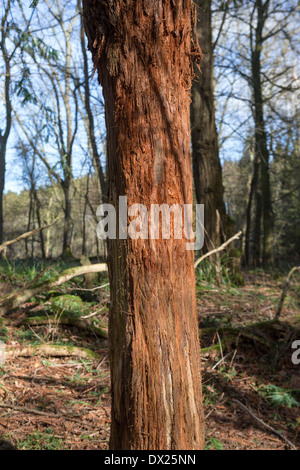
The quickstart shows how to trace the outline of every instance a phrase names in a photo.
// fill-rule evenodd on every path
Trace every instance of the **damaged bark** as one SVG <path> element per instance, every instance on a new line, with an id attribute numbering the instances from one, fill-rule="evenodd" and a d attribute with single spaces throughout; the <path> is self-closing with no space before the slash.
<path id="1" fill-rule="evenodd" d="M 83 5 L 86 33 L 105 99 L 108 148 L 109 188 L 109 202 L 118 209 L 119 196 L 128 196 L 128 206 L 142 202 L 149 210 L 151 204 L 193 204 L 189 122 L 190 94 L 192 71 L 191 22 L 192 0 L 126 0 L 84 0 Z M 109 241 L 109 269 L 111 288 L 111 306 L 109 328 L 112 392 L 112 416 L 110 449 L 202 449 L 204 444 L 204 433 L 201 386 L 200 352 L 195 297 L 194 256 L 192 251 L 186 251 L 186 239 L 176 240 L 172 235 L 170 240 L 132 239 Z"/>

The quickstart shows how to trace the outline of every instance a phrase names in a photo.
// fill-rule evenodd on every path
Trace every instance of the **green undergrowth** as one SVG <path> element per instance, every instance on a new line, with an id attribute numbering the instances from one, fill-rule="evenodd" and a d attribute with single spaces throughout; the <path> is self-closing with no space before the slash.
<path id="1" fill-rule="evenodd" d="M 216 451 L 224 450 L 224 444 L 220 441 L 219 440 L 214 438 L 209 438 L 205 445 L 205 450 L 218 450 Z"/>
<path id="2" fill-rule="evenodd" d="M 15 285 L 17 285 L 32 282 L 39 274 L 41 276 L 38 281 L 46 281 L 54 276 L 59 274 L 68 268 L 73 267 L 79 264 L 74 260 L 67 262 L 60 260 L 52 261 L 54 260 L 41 260 L 37 259 L 31 260 L 32 259 L 24 260 L 9 260 L 3 257 L 0 261 L 0 281 L 8 281 Z"/>
<path id="3" fill-rule="evenodd" d="M 44 432 L 37 431 L 27 436 L 25 440 L 20 440 L 16 443 L 19 450 L 65 450 L 64 445 L 62 439 L 56 437 L 54 432 L 52 428 L 47 428 Z"/>
<path id="4" fill-rule="evenodd" d="M 261 385 L 257 390 L 260 396 L 261 396 L 270 404 L 275 407 L 284 406 L 288 408 L 299 407 L 300 405 L 299 401 L 297 401 L 296 396 L 300 397 L 300 390 L 294 389 L 285 389 L 281 387 L 277 386 L 273 384 L 268 384 L 266 385 Z"/>

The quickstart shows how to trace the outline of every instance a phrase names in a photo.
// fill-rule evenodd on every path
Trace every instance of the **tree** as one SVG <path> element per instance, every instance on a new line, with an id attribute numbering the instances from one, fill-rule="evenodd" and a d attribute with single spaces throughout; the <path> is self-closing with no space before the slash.
<path id="1" fill-rule="evenodd" d="M 213 70 L 214 66 L 213 52 L 214 48 L 212 37 L 212 21 L 211 0 L 197 0 L 197 35 L 203 54 L 201 70 L 195 66 L 195 77 L 192 88 L 191 118 L 193 158 L 193 169 L 196 198 L 198 204 L 204 204 L 205 212 L 205 251 L 210 251 L 224 242 L 231 229 L 223 197 L 223 191 L 222 170 L 219 157 L 218 140 L 215 117 L 214 80 Z"/>
<path id="2" fill-rule="evenodd" d="M 149 210 L 152 204 L 179 204 L 192 203 L 192 182 L 189 122 L 190 93 L 192 70 L 191 57 L 196 54 L 191 48 L 191 24 L 192 0 L 170 0 L 143 2 L 117 0 L 107 1 L 83 0 L 83 11 L 88 42 L 104 93 L 108 147 L 109 201 L 118 209 L 118 196 L 128 196 L 128 206 L 142 202 Z M 170 240 L 137 239 L 109 240 L 109 270 L 111 289 L 111 306 L 109 322 L 112 398 L 110 449 L 203 449 L 204 437 L 201 386 L 200 352 L 196 311 L 193 252 L 186 250 L 186 239 L 178 240 L 172 235 Z"/>
<path id="3" fill-rule="evenodd" d="M 6 154 L 7 144 L 11 129 L 12 121 L 11 87 L 11 61 L 14 53 L 9 52 L 6 44 L 9 31 L 9 24 L 8 17 L 11 6 L 11 0 L 7 0 L 2 7 L 4 11 L 2 15 L 1 28 L 0 49 L 4 63 L 4 98 L 6 117 L 4 130 L 0 129 L 0 245 L 3 241 L 3 197 L 5 182 L 5 174 Z"/>
<path id="4" fill-rule="evenodd" d="M 255 139 L 256 154 L 258 155 L 260 161 L 262 209 L 263 217 L 263 261 L 264 267 L 271 267 L 274 263 L 272 242 L 273 222 L 271 194 L 269 166 L 270 158 L 267 142 L 267 135 L 265 125 L 263 106 L 263 98 L 261 76 L 262 78 L 261 67 L 261 54 L 263 42 L 263 32 L 266 19 L 267 21 L 270 1 L 256 0 L 254 7 L 257 12 L 257 21 L 254 35 L 251 24 L 251 53 L 252 81 L 254 100 Z"/>
<path id="5" fill-rule="evenodd" d="M 107 183 L 104 172 L 102 166 L 100 156 L 98 150 L 95 134 L 95 127 L 94 118 L 91 105 L 90 79 L 89 75 L 88 66 L 88 60 L 85 41 L 85 37 L 83 20 L 83 16 L 81 16 L 80 40 L 83 59 L 84 85 L 84 96 L 82 99 L 85 108 L 86 114 L 86 125 L 89 143 L 91 158 L 95 170 L 98 177 L 100 192 L 101 190 L 101 198 L 106 200 L 107 194 Z"/>
<path id="6" fill-rule="evenodd" d="M 278 121 L 282 104 L 296 90 L 295 63 L 297 28 L 296 13 L 299 2 L 292 0 L 285 2 L 278 0 L 252 0 L 248 2 L 235 2 L 234 8 L 229 8 L 224 28 L 228 33 L 223 34 L 222 41 L 217 50 L 217 67 L 224 70 L 223 78 L 218 82 L 223 85 L 225 75 L 234 80 L 234 88 L 226 95 L 231 105 L 226 101 L 228 111 L 224 120 L 230 135 L 234 134 L 233 127 L 238 138 L 246 139 L 243 126 L 247 125 L 251 115 L 254 123 L 255 154 L 252 183 L 248 201 L 245 252 L 246 265 L 250 259 L 249 244 L 253 241 L 253 263 L 259 265 L 262 257 L 264 267 L 271 267 L 274 262 L 274 213 L 272 201 L 271 168 L 274 155 L 272 144 L 275 136 L 274 131 L 282 126 Z M 283 134 L 279 139 L 285 139 Z"/>
<path id="7" fill-rule="evenodd" d="M 34 151 L 31 154 L 31 148 L 19 140 L 19 141 L 16 147 L 18 151 L 19 155 L 22 159 L 23 167 L 23 181 L 28 188 L 29 194 L 29 207 L 27 228 L 26 232 L 29 232 L 30 230 L 35 228 L 35 214 L 38 224 L 38 228 L 42 228 L 41 207 L 41 202 L 38 193 L 38 172 L 36 158 Z M 42 229 L 39 234 L 40 249 L 42 257 L 45 259 L 46 257 L 44 237 Z M 34 258 L 34 237 L 32 237 L 31 242 L 32 246 L 31 257 Z M 25 242 L 25 253 L 28 257 L 28 240 L 26 237 Z"/>
<path id="8" fill-rule="evenodd" d="M 2 123 L 0 129 L 0 244 L 3 240 L 3 197 L 5 185 L 6 157 L 9 137 L 12 129 L 12 116 L 13 108 L 12 104 L 13 90 L 18 97 L 22 91 L 22 80 L 17 81 L 13 73 L 13 69 L 16 64 L 20 67 L 20 53 L 23 43 L 23 39 L 26 34 L 32 19 L 33 13 L 27 17 L 23 10 L 20 0 L 3 0 L 1 7 L 0 44 L 0 50 L 2 61 L 0 72 L 0 77 L 4 76 L 3 85 L 3 89 L 1 92 L 1 102 L 3 97 L 3 109 L 1 105 L 1 123 L 4 122 L 4 129 L 2 129 Z M 21 75 L 25 71 L 21 68 Z M 2 113 L 4 107 L 4 112 Z"/>
<path id="9" fill-rule="evenodd" d="M 65 19 L 69 12 L 70 5 L 57 0 L 51 3 L 45 0 L 42 11 L 36 10 L 36 15 L 48 14 L 52 21 L 51 27 L 55 43 L 59 49 L 57 50 L 46 44 L 40 31 L 38 39 L 29 28 L 22 50 L 25 63 L 30 64 L 40 77 L 41 81 L 27 79 L 26 98 L 29 96 L 34 105 L 38 106 L 40 119 L 38 125 L 35 113 L 30 122 L 21 119 L 19 113 L 15 113 L 18 123 L 35 153 L 43 163 L 48 173 L 49 177 L 59 183 L 64 195 L 64 202 L 63 206 L 64 218 L 62 256 L 70 256 L 73 229 L 74 225 L 71 214 L 71 192 L 73 177 L 73 155 L 75 139 L 78 129 L 78 106 L 77 89 L 79 85 L 73 83 L 71 72 L 74 58 L 72 51 L 71 39 L 73 35 L 78 15 L 74 8 L 74 13 L 71 18 Z M 51 161 L 49 149 L 45 150 L 45 146 L 49 145 L 50 139 L 54 152 L 55 164 Z M 42 26 L 41 31 L 45 34 Z M 36 113 L 36 108 L 32 111 Z"/>

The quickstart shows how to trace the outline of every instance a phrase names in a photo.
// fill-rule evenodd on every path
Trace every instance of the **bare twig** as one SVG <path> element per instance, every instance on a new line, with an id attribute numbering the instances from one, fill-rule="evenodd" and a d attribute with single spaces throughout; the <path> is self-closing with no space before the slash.
<path id="1" fill-rule="evenodd" d="M 105 308 L 106 307 L 104 307 L 100 309 L 95 312 L 94 312 L 91 314 L 84 316 L 81 317 L 82 320 L 88 319 L 95 316 L 99 315 Z"/>
<path id="2" fill-rule="evenodd" d="M 109 283 L 93 288 L 89 289 L 83 288 L 77 288 L 77 287 L 70 289 L 73 290 L 80 291 L 91 292 L 102 289 L 110 285 Z"/>
<path id="3" fill-rule="evenodd" d="M 218 363 L 213 366 L 212 370 L 215 370 L 221 363 L 225 361 L 225 359 L 231 355 L 232 353 L 233 355 L 233 351 L 231 351 L 231 352 L 226 355 L 227 356 L 222 357 L 222 358 Z"/>
<path id="4" fill-rule="evenodd" d="M 242 231 L 239 232 L 239 233 L 235 235 L 219 247 L 207 253 L 200 258 L 195 262 L 194 266 L 195 270 L 199 264 L 205 259 L 210 256 L 224 250 L 229 244 L 238 239 L 242 235 Z"/>
<path id="5" fill-rule="evenodd" d="M 205 420 L 213 413 L 219 404 L 220 404 L 224 397 L 224 393 L 223 392 L 220 398 L 216 404 L 215 402 L 215 404 L 209 413 L 205 416 Z"/>
<path id="6" fill-rule="evenodd" d="M 222 344 L 218 331 L 216 333 L 218 339 L 220 350 L 222 361 L 224 360 L 224 356 L 223 351 Z"/>
<path id="7" fill-rule="evenodd" d="M 49 228 L 58 222 L 61 218 L 62 217 L 57 217 L 52 223 L 47 225 L 33 230 L 29 232 L 27 232 L 12 240 L 4 242 L 4 243 L 0 245 L 0 253 L 8 246 L 13 244 L 30 237 L 35 235 L 41 231 Z"/>
<path id="8" fill-rule="evenodd" d="M 267 424 L 259 418 L 250 410 L 243 404 L 239 401 L 235 399 L 231 400 L 236 403 L 242 408 L 253 418 L 263 426 L 283 440 L 291 449 L 296 450 L 296 449 L 295 445 L 279 432 L 277 431 L 269 425 Z"/>
<path id="9" fill-rule="evenodd" d="M 283 287 L 281 298 L 279 302 L 276 314 L 274 318 L 274 320 L 278 320 L 278 319 L 280 316 L 285 298 L 287 294 L 287 292 L 290 282 L 290 280 L 295 271 L 300 271 L 300 267 L 294 267 L 289 273 L 287 278 Z"/>

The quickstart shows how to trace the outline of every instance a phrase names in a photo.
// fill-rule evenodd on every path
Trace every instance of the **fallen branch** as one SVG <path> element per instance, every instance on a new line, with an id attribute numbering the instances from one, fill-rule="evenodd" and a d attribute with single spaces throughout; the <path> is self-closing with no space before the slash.
<path id="1" fill-rule="evenodd" d="M 295 445 L 279 432 L 277 431 L 269 425 L 259 418 L 250 410 L 243 404 L 239 401 L 235 399 L 231 400 L 236 403 L 242 408 L 253 418 L 258 422 L 264 427 L 276 435 L 284 441 L 291 449 L 296 450 L 296 449 Z"/>
<path id="2" fill-rule="evenodd" d="M 289 273 L 284 285 L 282 292 L 281 298 L 279 303 L 278 306 L 276 314 L 274 318 L 274 320 L 278 320 L 280 316 L 285 298 L 286 298 L 287 293 L 290 282 L 290 280 L 292 276 L 296 271 L 300 271 L 300 267 L 294 267 Z"/>
<path id="3" fill-rule="evenodd" d="M 53 316 L 49 317 L 45 316 L 41 317 L 33 317 L 27 318 L 20 323 L 28 326 L 53 325 L 58 326 L 56 325 L 76 326 L 84 331 L 88 331 L 92 332 L 97 336 L 104 339 L 108 339 L 108 332 L 106 327 L 100 326 L 92 325 L 94 324 L 84 321 L 91 316 L 78 318 L 70 315 L 63 314 L 58 318 Z M 97 314 L 100 312 L 96 312 Z"/>
<path id="4" fill-rule="evenodd" d="M 0 254 L 6 247 L 28 238 L 37 234 L 41 231 L 45 230 L 49 228 L 58 222 L 61 218 L 62 217 L 57 217 L 52 223 L 47 225 L 33 230 L 25 233 L 12 240 L 7 241 L 0 245 Z"/>
<path id="5" fill-rule="evenodd" d="M 0 408 L 16 411 L 23 413 L 25 413 L 37 415 L 49 418 L 63 418 L 84 426 L 95 428 L 95 426 L 89 423 L 86 423 L 78 419 L 72 417 L 66 414 L 60 413 L 54 414 L 56 413 L 50 413 L 44 412 L 30 408 L 24 407 L 16 406 L 9 404 L 0 403 Z"/>
<path id="6" fill-rule="evenodd" d="M 200 258 L 195 262 L 194 266 L 195 270 L 201 262 L 208 257 L 212 256 L 212 255 L 224 250 L 228 245 L 234 241 L 240 239 L 238 238 L 242 235 L 242 231 L 239 232 L 239 233 L 235 235 L 219 247 L 207 253 Z"/>
<path id="7" fill-rule="evenodd" d="M 223 392 L 221 396 L 219 399 L 215 404 L 211 410 L 205 417 L 205 421 L 207 420 L 209 416 L 213 413 L 218 406 L 219 406 L 223 399 L 225 394 Z"/>
<path id="8" fill-rule="evenodd" d="M 226 355 L 227 356 L 222 357 L 222 359 L 216 364 L 212 367 L 212 370 L 214 370 L 221 364 L 231 355 L 233 354 L 233 351 L 231 351 L 231 352 Z"/>
<path id="9" fill-rule="evenodd" d="M 51 279 L 47 281 L 42 282 L 35 286 L 30 288 L 26 287 L 17 292 L 4 297 L 5 298 L 0 299 L 0 315 L 4 315 L 16 308 L 23 303 L 27 301 L 32 297 L 42 292 L 48 291 L 70 280 L 75 277 L 86 274 L 91 273 L 98 273 L 107 271 L 107 264 L 94 264 L 89 266 L 81 266 L 65 270 L 62 274 Z"/>
<path id="10" fill-rule="evenodd" d="M 73 346 L 59 345 L 52 345 L 44 344 L 42 345 L 30 346 L 19 349 L 10 349 L 6 350 L 5 354 L 6 358 L 27 357 L 41 356 L 44 357 L 77 357 L 83 359 L 99 359 L 100 357 L 97 353 L 85 348 L 81 348 Z"/>
<path id="11" fill-rule="evenodd" d="M 68 289 L 71 291 L 75 291 L 74 290 L 78 291 L 82 292 L 80 291 L 89 292 L 94 292 L 94 291 L 102 289 L 109 286 L 110 284 L 109 283 L 96 287 L 90 289 L 84 288 L 80 288 L 76 287 Z"/>

